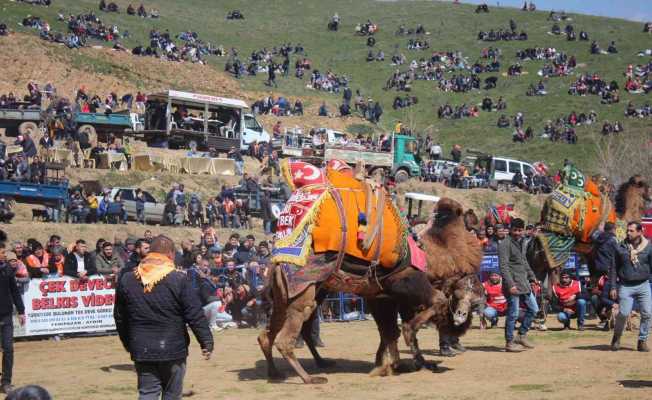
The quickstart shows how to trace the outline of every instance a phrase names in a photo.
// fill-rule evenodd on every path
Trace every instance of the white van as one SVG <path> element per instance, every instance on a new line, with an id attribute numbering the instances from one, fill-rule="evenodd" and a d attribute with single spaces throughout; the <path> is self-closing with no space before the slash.
<path id="1" fill-rule="evenodd" d="M 508 158 L 498 157 L 493 157 L 491 163 L 491 171 L 490 169 L 491 179 L 499 183 L 510 182 L 516 173 L 519 172 L 524 176 L 529 173 L 536 175 L 537 173 L 534 167 L 530 164 L 526 162 Z"/>

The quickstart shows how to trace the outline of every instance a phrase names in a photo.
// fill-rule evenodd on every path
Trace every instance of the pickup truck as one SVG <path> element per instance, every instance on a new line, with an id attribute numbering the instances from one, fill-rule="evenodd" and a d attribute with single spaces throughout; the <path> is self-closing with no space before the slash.
<path id="1" fill-rule="evenodd" d="M 374 151 L 359 147 L 327 144 L 324 153 L 324 160 L 338 159 L 346 162 L 351 165 L 355 165 L 359 160 L 363 161 L 370 176 L 375 174 L 382 169 L 387 176 L 393 177 L 395 181 L 399 183 L 408 180 L 410 177 L 421 176 L 421 169 L 416 160 L 415 156 L 417 145 L 417 140 L 415 137 L 403 135 L 393 135 L 392 140 L 392 145 L 390 151 Z"/>

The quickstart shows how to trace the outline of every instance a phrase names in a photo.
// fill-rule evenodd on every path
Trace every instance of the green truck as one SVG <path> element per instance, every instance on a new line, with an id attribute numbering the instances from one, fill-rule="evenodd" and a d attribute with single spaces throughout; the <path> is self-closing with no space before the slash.
<path id="1" fill-rule="evenodd" d="M 390 176 L 398 183 L 406 181 L 411 177 L 417 177 L 421 175 L 421 169 L 416 159 L 417 141 L 415 137 L 404 135 L 393 135 L 392 138 L 390 151 L 373 151 L 362 147 L 356 146 L 333 144 L 327 144 L 324 153 L 324 160 L 327 162 L 333 159 L 336 159 L 344 161 L 351 165 L 355 165 L 359 161 L 363 161 L 369 175 L 373 176 L 382 171 L 386 176 Z"/>

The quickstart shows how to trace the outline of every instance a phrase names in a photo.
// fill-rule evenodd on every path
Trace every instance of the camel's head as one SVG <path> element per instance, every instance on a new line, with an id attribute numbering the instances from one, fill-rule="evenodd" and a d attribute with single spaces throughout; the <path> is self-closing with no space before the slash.
<path id="1" fill-rule="evenodd" d="M 463 209 L 461 204 L 454 200 L 449 198 L 441 198 L 435 207 L 434 211 L 433 228 L 440 230 L 452 223 L 459 220 L 463 214 Z"/>
<path id="2" fill-rule="evenodd" d="M 622 216 L 632 219 L 640 219 L 640 217 L 646 210 L 649 205 L 652 201 L 652 190 L 644 178 L 639 175 L 634 175 L 626 182 L 620 186 L 616 194 L 615 204 L 617 213 Z"/>
<path id="3" fill-rule="evenodd" d="M 452 287 L 452 293 L 449 299 L 451 305 L 450 310 L 452 314 L 453 322 L 455 326 L 460 326 L 467 322 L 470 317 L 473 308 L 484 300 L 482 286 L 475 274 L 471 274 L 457 280 Z"/>

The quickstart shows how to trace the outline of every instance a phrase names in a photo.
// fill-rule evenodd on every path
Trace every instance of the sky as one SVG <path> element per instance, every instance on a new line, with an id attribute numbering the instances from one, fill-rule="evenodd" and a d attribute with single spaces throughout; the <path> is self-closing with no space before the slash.
<path id="1" fill-rule="evenodd" d="M 538 10 L 551 10 L 573 12 L 594 15 L 620 18 L 643 22 L 652 21 L 652 0 L 534 0 Z M 499 2 L 501 6 L 522 7 L 524 0 L 462 0 L 462 2 L 475 4 L 486 3 L 490 6 L 494 6 Z"/>

